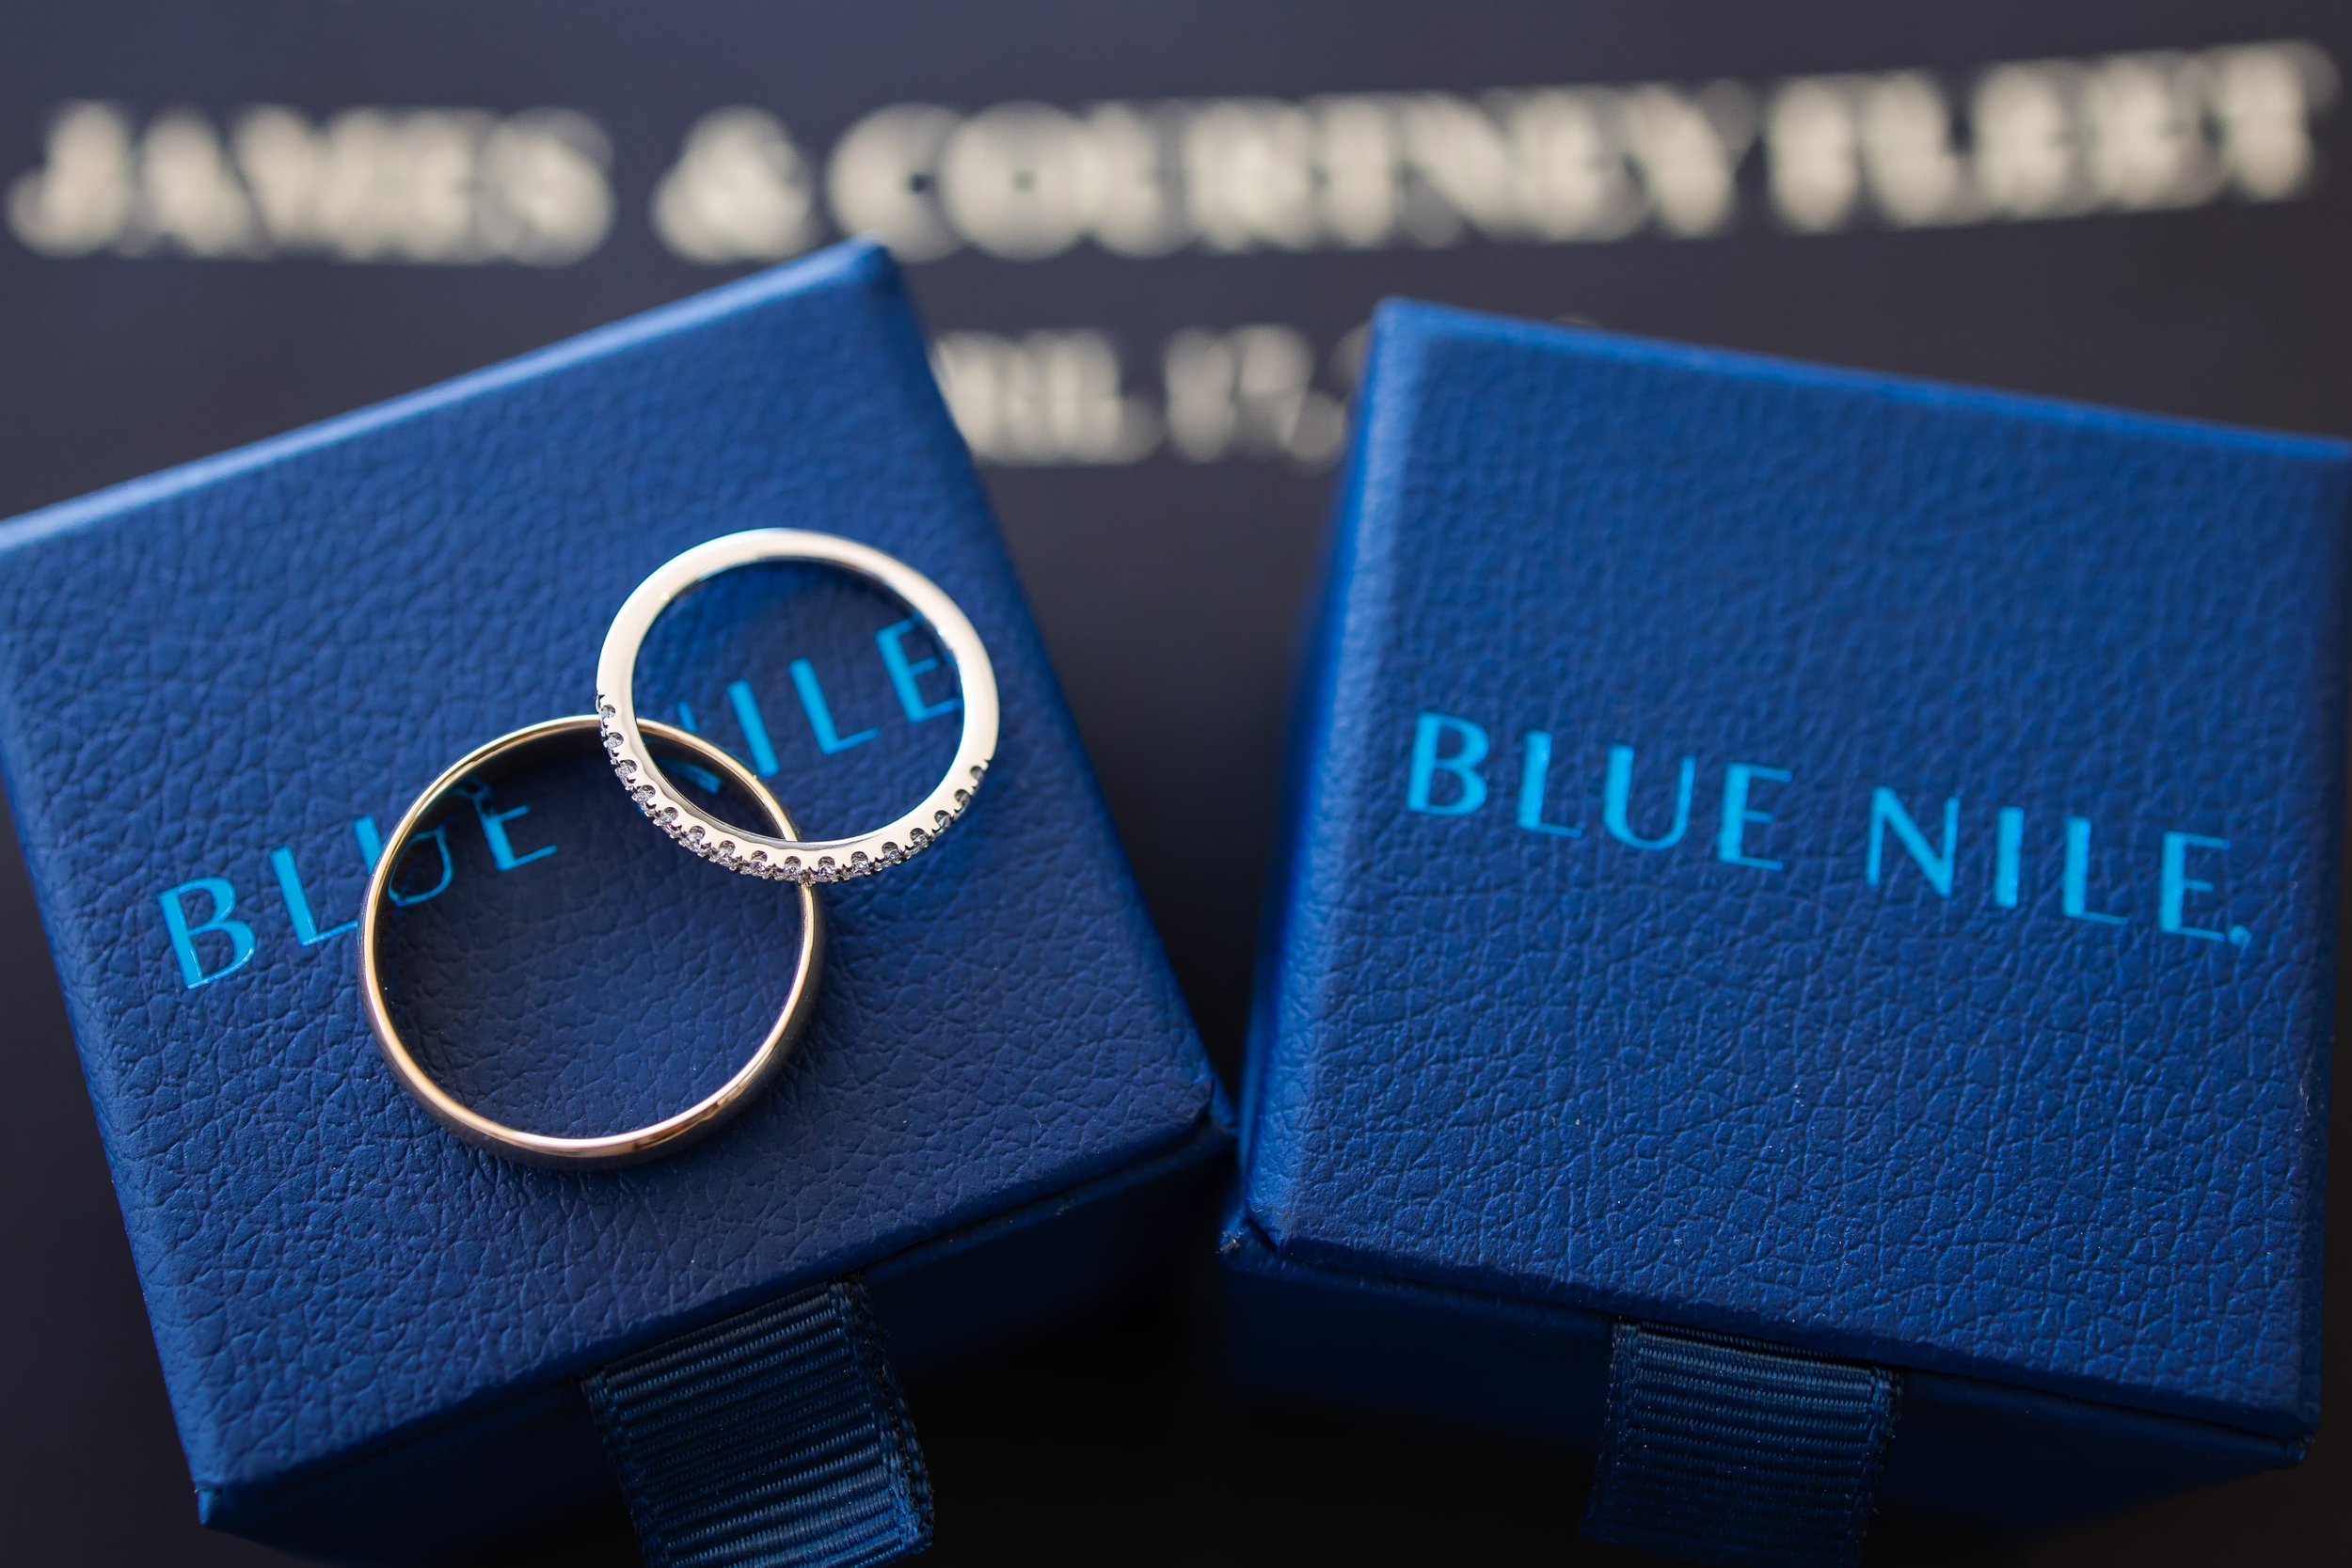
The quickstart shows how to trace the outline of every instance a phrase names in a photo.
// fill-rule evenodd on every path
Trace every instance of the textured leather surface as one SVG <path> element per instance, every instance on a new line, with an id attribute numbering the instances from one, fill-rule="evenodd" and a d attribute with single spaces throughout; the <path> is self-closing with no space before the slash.
<path id="1" fill-rule="evenodd" d="M 441 389 L 10 524 L 0 576 L 0 748 L 197 1482 L 232 1492 L 350 1455 L 397 1432 L 589 1367 L 764 1292 L 841 1273 L 1169 1148 L 1200 1126 L 1214 1084 L 1135 891 L 895 277 L 877 251 L 847 245 Z M 993 651 L 1006 715 L 998 758 L 972 811 L 937 847 L 893 874 L 827 891 L 831 951 L 818 1014 L 785 1075 L 739 1121 L 682 1156 L 614 1174 L 521 1169 L 453 1142 L 393 1086 L 360 1020 L 348 935 L 303 945 L 268 852 L 287 847 L 319 931 L 351 917 L 365 865 L 353 819 L 389 826 L 413 792 L 463 751 L 518 723 L 587 709 L 604 624 L 639 578 L 689 543 L 763 524 L 813 528 L 867 540 L 914 564 L 959 599 Z M 580 1132 L 670 1106 L 739 1058 L 784 994 L 796 929 L 789 890 L 713 872 L 635 822 L 593 752 L 535 757 L 448 813 L 449 887 L 396 916 L 397 1000 L 444 1076 L 516 1117 Z M 695 723 L 750 761 L 759 753 L 729 688 L 742 681 L 775 760 L 774 787 L 811 830 L 840 830 L 925 788 L 952 742 L 951 681 L 901 639 L 912 706 L 873 641 L 901 612 L 842 583 L 787 571 L 710 590 L 662 622 L 639 674 L 642 710 Z M 243 968 L 187 987 L 158 895 L 207 876 L 229 879 L 255 942 Z M 800 657 L 818 673 L 838 751 L 828 755 L 790 673 Z M 207 970 L 233 956 L 216 930 L 190 939 Z M 431 845 L 408 867 L 414 893 L 438 880 Z"/>
<path id="2" fill-rule="evenodd" d="M 2010 1383 L 2293 1437 L 2316 1418 L 2321 1167 L 2341 788 L 2346 452 L 2337 446 L 2177 424 L 1400 306 L 1380 318 L 1324 622 L 1310 677 L 1245 1107 L 1247 1218 L 1283 1259 L 1759 1337 L 1825 1354 Z M 1409 808 L 1419 714 L 1470 719 L 1491 737 L 1485 804 L 1452 814 Z M 2229 839 L 2180 884 L 2197 917 L 2247 927 L 2244 945 L 2159 928 L 2166 833 Z M 1959 847 L 1947 896 L 1890 829 L 1875 884 L 1867 863 L 1874 787 L 1895 791 L 1934 855 L 1954 797 Z M 1679 759 L 1695 759 L 1687 832 L 1669 848 L 1637 849 L 1608 832 L 1605 780 L 1612 746 L 1634 749 L 1628 830 L 1671 837 Z M 1518 825 L 1527 731 L 1553 737 L 1538 820 L 1580 837 Z M 1999 899 L 1999 806 L 2024 811 L 2015 903 Z M 1721 832 L 1733 763 L 1756 765 L 1741 837 L 1726 861 Z M 2083 897 L 2068 914 L 2063 822 L 2091 823 Z M 1467 784 L 1439 769 L 1425 804 L 1460 806 Z"/>

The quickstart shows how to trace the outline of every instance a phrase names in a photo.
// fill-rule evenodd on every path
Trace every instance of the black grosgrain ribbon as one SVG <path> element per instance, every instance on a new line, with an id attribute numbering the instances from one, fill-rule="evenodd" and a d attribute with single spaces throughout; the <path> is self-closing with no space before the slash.
<path id="1" fill-rule="evenodd" d="M 1855 1562 L 1870 1514 L 1898 1395 L 1896 1375 L 1882 1369 L 1819 1359 L 1757 1342 L 1635 1323 L 1617 1325 L 1612 1354 L 1606 1436 L 1583 1528 L 1588 1534 L 1611 1544 L 1700 1563 L 1758 1568 L 1841 1568 Z"/>
<path id="2" fill-rule="evenodd" d="M 929 1479 L 862 1285 L 854 1279 L 815 1286 L 664 1342 L 605 1367 L 583 1382 L 609 1457 L 618 1476 L 639 1544 L 652 1568 L 862 1568 L 896 1560 L 930 1544 L 932 1516 Z"/>

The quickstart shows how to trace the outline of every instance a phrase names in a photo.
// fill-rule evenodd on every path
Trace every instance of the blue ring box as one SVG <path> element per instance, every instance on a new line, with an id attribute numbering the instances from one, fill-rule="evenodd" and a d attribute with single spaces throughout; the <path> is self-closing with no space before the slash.
<path id="1" fill-rule="evenodd" d="M 19 519 L 0 531 L 0 757 L 102 1129 L 201 1511 L 214 1525 L 302 1549 L 406 1555 L 478 1543 L 609 1486 L 576 1379 L 617 1356 L 802 1284 L 863 1271 L 899 1362 L 916 1367 L 1055 1320 L 1164 1259 L 1231 1142 L 1216 1085 L 1144 912 L 896 275 L 881 251 L 850 244 L 387 406 Z M 376 834 L 448 761 L 510 727 L 589 708 L 604 624 L 639 578 L 687 545 L 768 524 L 835 531 L 896 553 L 953 594 L 989 643 L 1003 697 L 1004 736 L 984 790 L 939 846 L 892 874 L 827 890 L 830 952 L 818 1017 L 784 1076 L 738 1121 L 677 1157 L 614 1173 L 526 1170 L 455 1142 L 394 1086 L 361 1020 L 349 922 Z M 473 910 L 440 970 L 402 979 L 445 1021 L 486 1021 L 470 1075 L 508 1050 L 553 1044 L 542 1079 L 500 1091 L 616 1128 L 679 1105 L 746 1052 L 784 993 L 792 892 L 703 867 L 634 818 L 592 745 L 579 765 L 464 802 L 404 886 Z M 953 687 L 900 609 L 796 579 L 787 614 L 718 586 L 666 663 L 640 670 L 649 715 L 691 723 L 758 768 L 806 825 L 841 831 L 929 786 L 955 724 Z M 557 974 L 521 939 L 551 931 L 600 958 Z M 612 890 L 624 868 L 669 904 L 640 910 Z M 618 801 L 616 827 L 559 825 Z"/>
<path id="2" fill-rule="evenodd" d="M 2317 1418 L 2321 1211 L 2344 752 L 2347 449 L 1403 305 L 1379 316 L 1327 593 L 1304 689 L 1244 1096 L 1244 1165 L 1224 1237 L 1241 1363 L 1267 1384 L 1578 1441 L 1598 1441 L 1612 1323 L 1629 1319 L 1744 1337 L 1904 1373 L 1885 1493 L 1987 1518 L 2042 1519 L 2296 1459 Z"/>

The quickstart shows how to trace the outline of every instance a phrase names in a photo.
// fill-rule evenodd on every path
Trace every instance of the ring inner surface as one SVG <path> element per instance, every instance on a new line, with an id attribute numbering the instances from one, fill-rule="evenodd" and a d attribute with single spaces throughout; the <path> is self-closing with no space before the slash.
<path id="1" fill-rule="evenodd" d="M 444 1090 L 475 1112 L 522 1132 L 580 1138 L 631 1131 L 679 1112 L 714 1092 L 757 1051 L 790 995 L 803 934 L 801 902 L 787 891 L 723 871 L 654 834 L 612 780 L 593 728 L 546 739 L 495 760 L 440 800 L 405 847 L 378 931 L 385 1007 L 414 1060 Z M 751 795 L 658 738 L 648 740 L 680 787 L 775 832 Z M 360 879 L 322 877 L 310 900 L 319 912 L 357 907 Z M 794 1077 L 789 1068 L 743 1115 L 771 1114 Z"/>
<path id="2" fill-rule="evenodd" d="M 846 837 L 894 821 L 925 799 L 952 763 L 963 718 L 959 674 L 930 629 L 912 610 L 878 584 L 840 566 L 798 562 L 755 563 L 719 574 L 683 592 L 655 621 L 639 652 L 632 679 L 638 717 L 677 724 L 720 746 L 754 770 L 787 806 L 803 842 Z M 709 809 L 739 830 L 774 836 L 774 830 L 746 799 Z M 678 782 L 666 757 L 662 770 Z"/>

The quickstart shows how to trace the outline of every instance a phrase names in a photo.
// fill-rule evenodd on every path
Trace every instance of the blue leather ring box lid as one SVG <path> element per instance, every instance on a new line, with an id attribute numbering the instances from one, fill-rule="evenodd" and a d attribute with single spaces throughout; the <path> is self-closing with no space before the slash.
<path id="1" fill-rule="evenodd" d="M 897 277 L 881 252 L 848 245 L 430 392 L 8 524 L 0 538 L 0 756 L 105 1141 L 182 1436 L 208 1519 L 236 1530 L 318 1550 L 432 1550 L 476 1541 L 610 1482 L 577 1379 L 631 1353 L 788 1291 L 861 1272 L 902 1369 L 1065 1312 L 1155 1257 L 1227 1142 L 1214 1081 L 1141 907 Z M 985 790 L 940 847 L 894 875 L 831 889 L 823 1003 L 791 1066 L 740 1119 L 680 1156 L 616 1173 L 527 1170 L 456 1143 L 396 1089 L 362 1023 L 348 929 L 374 832 L 452 758 L 515 725 L 588 709 L 605 622 L 640 578 L 683 547 L 724 531 L 776 524 L 847 534 L 909 561 L 957 598 L 990 646 L 1003 695 L 1004 736 Z M 742 879 L 641 920 L 607 897 L 553 775 L 536 765 L 449 816 L 450 892 L 404 917 L 469 909 L 486 923 L 409 993 L 425 1012 L 485 1022 L 479 1052 L 442 1058 L 461 1078 L 527 1048 L 550 1057 L 497 1106 L 564 1105 L 610 1129 L 684 1096 L 747 1052 L 779 1000 L 792 937 L 790 891 Z M 809 827 L 845 831 L 918 798 L 955 720 L 952 685 L 901 610 L 812 579 L 713 586 L 639 670 L 647 714 L 691 724 L 758 769 Z M 639 823 L 631 839 L 683 879 L 707 869 Z M 622 797 L 590 748 L 576 787 Z M 574 973 L 541 966 L 564 942 L 600 957 Z M 435 882 L 440 845 L 425 847 L 412 892 Z"/>
<path id="2" fill-rule="evenodd" d="M 1742 1338 L 1902 1373 L 1884 1493 L 1984 1515 L 2045 1516 L 2293 1460 L 2316 1421 L 2323 1134 L 2343 795 L 2347 449 L 1396 305 L 1379 316 L 1327 588 L 1305 688 L 1244 1101 L 1244 1170 L 1225 1235 L 1241 1354 L 1254 1374 L 1327 1397 L 1406 1406 L 1597 1444 L 1613 1323 L 1630 1319 Z"/>

